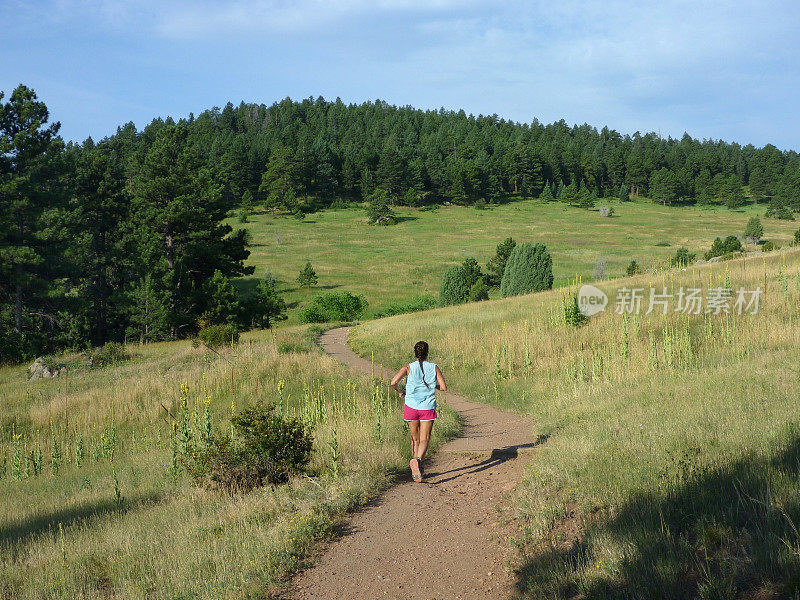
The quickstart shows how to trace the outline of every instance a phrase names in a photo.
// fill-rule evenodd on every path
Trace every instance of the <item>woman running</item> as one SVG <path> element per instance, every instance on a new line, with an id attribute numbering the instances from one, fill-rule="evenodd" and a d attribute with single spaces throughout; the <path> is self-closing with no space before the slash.
<path id="1" fill-rule="evenodd" d="M 401 368 L 391 381 L 391 385 L 404 399 L 404 419 L 409 425 L 412 442 L 412 457 L 410 464 L 413 479 L 417 482 L 422 480 L 422 471 L 421 462 L 425 455 L 428 447 L 434 420 L 437 418 L 435 388 L 446 392 L 447 386 L 441 371 L 437 365 L 427 361 L 429 348 L 427 342 L 419 341 L 414 345 L 414 355 L 417 360 Z M 403 377 L 407 377 L 405 391 L 399 391 L 397 385 Z"/>

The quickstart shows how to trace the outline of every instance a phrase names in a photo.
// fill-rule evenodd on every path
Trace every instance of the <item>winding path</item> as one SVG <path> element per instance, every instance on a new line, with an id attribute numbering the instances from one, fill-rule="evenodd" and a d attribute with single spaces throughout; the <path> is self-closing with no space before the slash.
<path id="1" fill-rule="evenodd" d="M 518 457 L 541 442 L 533 437 L 533 422 L 526 417 L 469 401 L 451 392 L 438 392 L 439 397 L 460 413 L 463 423 L 461 436 L 445 444 L 426 462 L 424 483 L 412 483 L 410 476 L 392 487 L 376 501 L 353 515 L 316 564 L 296 577 L 291 588 L 291 597 L 299 599 L 374 600 L 380 598 L 437 600 L 506 599 L 515 595 L 514 575 L 508 564 L 514 553 L 507 538 L 515 532 L 506 498 L 523 475 L 524 460 Z M 348 327 L 326 331 L 320 341 L 326 351 L 354 370 L 371 373 L 371 363 L 355 354 L 347 344 Z"/>

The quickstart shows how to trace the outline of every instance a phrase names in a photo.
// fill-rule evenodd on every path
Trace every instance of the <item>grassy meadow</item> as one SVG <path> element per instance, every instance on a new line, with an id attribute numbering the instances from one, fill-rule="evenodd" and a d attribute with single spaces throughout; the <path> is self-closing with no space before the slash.
<path id="1" fill-rule="evenodd" d="M 517 541 L 523 558 L 518 587 L 529 598 L 800 598 L 800 417 L 797 398 L 800 387 L 800 251 L 794 249 L 758 257 L 672 270 L 597 283 L 610 296 L 607 310 L 578 328 L 565 322 L 563 305 L 576 287 L 365 322 L 351 333 L 351 342 L 359 352 L 390 364 L 404 356 L 418 339 L 425 339 L 453 389 L 476 400 L 530 414 L 547 440 L 534 457 L 517 492 L 517 508 L 524 532 Z M 758 314 L 662 314 L 660 307 L 647 316 L 647 293 L 639 316 L 614 312 L 619 287 L 677 291 L 681 287 L 702 288 L 763 289 Z"/>
<path id="2" fill-rule="evenodd" d="M 387 305 L 423 293 L 437 297 L 442 276 L 447 267 L 473 256 L 483 265 L 495 254 L 497 244 L 510 235 L 518 242 L 539 241 L 546 244 L 553 256 L 556 287 L 564 285 L 579 275 L 590 279 L 599 260 L 606 261 L 606 277 L 621 276 L 632 258 L 645 268 L 663 265 L 681 245 L 696 253 L 708 250 L 716 236 L 741 235 L 750 216 L 763 214 L 765 207 L 750 205 L 734 212 L 722 206 L 662 206 L 643 199 L 625 203 L 605 198 L 597 203 L 615 208 L 614 217 L 601 217 L 598 212 L 535 200 L 514 201 L 480 210 L 473 207 L 447 206 L 431 211 L 400 207 L 396 208 L 400 223 L 385 227 L 366 224 L 364 208 L 332 209 L 310 215 L 304 220 L 263 212 L 252 215 L 249 223 L 242 225 L 234 218 L 229 220 L 233 227 L 246 227 L 253 234 L 248 264 L 256 266 L 254 277 L 262 277 L 267 269 L 275 276 L 290 308 L 288 324 L 296 323 L 296 308 L 305 305 L 313 295 L 327 290 L 346 291 L 365 295 L 372 313 Z M 798 224 L 764 218 L 764 237 L 784 246 L 789 244 Z M 310 260 L 320 278 L 316 289 L 299 288 L 295 280 L 305 261 Z"/>
<path id="3" fill-rule="evenodd" d="M 235 347 L 214 352 L 182 342 L 127 346 L 131 360 L 99 369 L 88 369 L 76 355 L 59 357 L 70 365 L 67 375 L 28 383 L 24 366 L 0 368 L 0 599 L 124 598 L 262 598 L 280 589 L 287 577 L 305 563 L 348 510 L 366 503 L 388 484 L 411 454 L 396 395 L 370 379 L 350 372 L 320 350 L 304 328 L 287 328 L 279 333 L 251 332 Z M 211 426 L 212 432 L 228 432 L 230 415 L 259 400 L 273 403 L 314 427 L 314 451 L 308 470 L 285 484 L 234 495 L 198 487 L 189 479 L 176 455 L 176 431 L 185 424 L 194 436 Z M 456 414 L 447 409 L 434 437 L 437 444 L 457 429 Z"/>

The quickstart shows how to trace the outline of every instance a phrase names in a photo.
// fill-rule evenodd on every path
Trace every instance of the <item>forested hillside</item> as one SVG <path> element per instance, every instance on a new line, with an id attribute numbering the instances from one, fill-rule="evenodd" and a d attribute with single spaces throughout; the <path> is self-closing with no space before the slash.
<path id="1" fill-rule="evenodd" d="M 351 105 L 319 99 L 294 102 L 288 99 L 270 106 L 245 104 L 207 111 L 184 122 L 234 199 L 250 194 L 276 207 L 295 208 L 312 198 L 321 206 L 340 196 L 366 200 L 378 187 L 386 191 L 395 203 L 410 205 L 439 201 L 462 203 L 497 199 L 510 192 L 538 197 L 547 183 L 555 194 L 572 184 L 598 196 L 617 195 L 624 186 L 630 195 L 644 195 L 665 203 L 677 200 L 704 202 L 744 199 L 743 186 L 748 186 L 755 201 L 773 199 L 800 209 L 800 160 L 796 152 L 782 152 L 769 144 L 762 149 L 719 141 L 698 141 L 685 134 L 681 140 L 663 139 L 652 133 L 627 135 L 586 125 L 569 127 L 563 120 L 550 125 L 514 123 L 495 116 L 473 116 L 460 111 L 424 111 L 380 102 Z M 114 137 L 135 146 L 135 129 L 129 124 Z M 156 120 L 141 133 L 142 142 L 167 123 Z"/>
<path id="2" fill-rule="evenodd" d="M 663 139 L 653 133 L 626 135 L 604 128 L 504 121 L 495 115 L 473 117 L 461 111 L 425 111 L 378 102 L 353 105 L 322 100 L 284 101 L 272 105 L 232 104 L 180 120 L 157 119 L 140 131 L 130 122 L 100 142 L 63 143 L 45 105 L 29 88 L 20 85 L 0 108 L 0 361 L 18 360 L 63 348 L 130 339 L 149 341 L 190 336 L 202 325 L 224 323 L 240 328 L 270 325 L 284 310 L 273 280 L 263 279 L 248 296 L 239 298 L 230 280 L 253 271 L 243 263 L 248 255 L 246 232 L 221 223 L 231 210 L 259 205 L 300 216 L 346 200 L 382 199 L 387 202 L 414 206 L 448 201 L 465 204 L 537 196 L 589 207 L 601 196 L 646 196 L 658 202 L 725 203 L 733 209 L 746 201 L 770 203 L 768 215 L 789 219 L 800 206 L 800 159 L 796 152 L 713 141 Z"/>

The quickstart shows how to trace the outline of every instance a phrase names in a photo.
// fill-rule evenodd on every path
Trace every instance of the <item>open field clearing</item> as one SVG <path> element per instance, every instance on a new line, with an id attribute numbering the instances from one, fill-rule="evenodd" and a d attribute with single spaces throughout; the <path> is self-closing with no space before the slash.
<path id="1" fill-rule="evenodd" d="M 310 215 L 305 221 L 264 213 L 254 214 L 244 226 L 230 219 L 232 227 L 247 227 L 252 233 L 251 255 L 247 263 L 256 267 L 254 277 L 262 277 L 267 269 L 278 279 L 278 287 L 291 309 L 306 304 L 314 294 L 331 289 L 365 295 L 373 312 L 390 303 L 421 294 L 438 295 L 442 274 L 451 265 L 473 256 L 483 265 L 495 252 L 496 245 L 510 235 L 518 242 L 537 241 L 546 244 L 553 257 L 555 286 L 563 286 L 578 275 L 590 279 L 598 262 L 604 260 L 606 277 L 619 277 L 633 258 L 645 269 L 663 266 L 681 245 L 693 252 L 707 251 L 716 236 L 742 235 L 749 217 L 763 214 L 764 206 L 750 206 L 734 211 L 721 207 L 701 207 L 661 206 L 645 200 L 622 203 L 614 199 L 600 199 L 597 206 L 607 205 L 616 209 L 612 218 L 601 217 L 598 212 L 564 205 L 559 202 L 546 203 L 536 200 L 522 200 L 478 210 L 472 207 L 448 206 L 432 211 L 399 207 L 395 210 L 401 220 L 396 226 L 368 226 L 363 208 L 328 210 Z M 789 244 L 798 223 L 764 218 L 764 237 L 784 246 Z M 311 261 L 319 277 L 318 289 L 300 288 L 294 280 L 307 260 Z M 288 324 L 296 322 L 296 311 L 290 310 Z"/>

